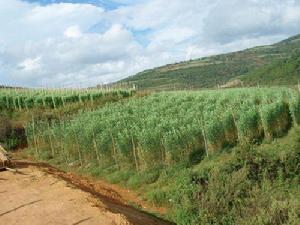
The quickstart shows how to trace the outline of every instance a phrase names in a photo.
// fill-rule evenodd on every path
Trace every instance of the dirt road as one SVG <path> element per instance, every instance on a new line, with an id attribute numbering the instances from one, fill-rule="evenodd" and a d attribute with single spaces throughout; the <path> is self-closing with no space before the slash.
<path id="1" fill-rule="evenodd" d="M 161 225 L 170 224 L 169 222 L 161 220 L 153 216 L 138 210 L 121 202 L 121 194 L 104 187 L 102 191 L 94 185 L 73 175 L 68 174 L 51 167 L 43 165 L 34 166 L 29 163 L 19 163 L 20 168 L 18 169 L 18 173 L 7 172 L 0 172 L 0 224 L 7 225 L 19 224 L 26 225 L 73 225 L 77 224 L 106 225 L 126 225 L 130 224 L 153 225 Z"/>

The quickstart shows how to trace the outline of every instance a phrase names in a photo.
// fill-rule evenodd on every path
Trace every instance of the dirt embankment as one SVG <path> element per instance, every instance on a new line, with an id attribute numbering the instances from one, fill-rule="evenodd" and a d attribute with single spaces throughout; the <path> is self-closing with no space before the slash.
<path id="1" fill-rule="evenodd" d="M 139 210 L 127 204 L 124 194 L 115 189 L 110 187 L 104 183 L 98 182 L 94 182 L 87 178 L 82 178 L 70 173 L 66 173 L 59 170 L 46 164 L 21 161 L 16 162 L 19 173 L 3 172 L 0 173 L 0 200 L 1 204 L 0 213 L 0 221 L 4 224 L 20 224 L 25 225 L 56 224 L 72 224 L 125 225 L 129 224 L 146 225 L 166 225 L 171 223 Z"/>

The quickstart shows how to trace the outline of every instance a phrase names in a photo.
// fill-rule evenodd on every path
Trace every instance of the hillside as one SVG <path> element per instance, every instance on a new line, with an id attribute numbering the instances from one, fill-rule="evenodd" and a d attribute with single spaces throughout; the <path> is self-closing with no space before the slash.
<path id="1" fill-rule="evenodd" d="M 295 54 L 290 58 L 280 60 L 279 62 L 275 62 L 269 65 L 267 65 L 258 69 L 245 74 L 245 75 L 241 76 L 241 80 L 248 85 L 257 85 L 255 84 L 264 85 L 282 85 L 297 84 L 300 80 L 300 54 L 299 52 Z"/>
<path id="2" fill-rule="evenodd" d="M 279 60 L 290 58 L 296 51 L 300 49 L 300 35 L 298 35 L 293 37 L 272 45 L 256 47 L 236 52 L 197 59 L 168 65 L 144 71 L 135 75 L 120 81 L 121 82 L 126 82 L 130 84 L 135 84 L 140 89 L 156 90 L 180 88 L 208 88 L 223 84 L 239 76 L 247 74 L 250 72 L 272 63 L 276 64 Z M 287 79 L 283 76 L 283 83 L 290 84 L 294 80 Z"/>

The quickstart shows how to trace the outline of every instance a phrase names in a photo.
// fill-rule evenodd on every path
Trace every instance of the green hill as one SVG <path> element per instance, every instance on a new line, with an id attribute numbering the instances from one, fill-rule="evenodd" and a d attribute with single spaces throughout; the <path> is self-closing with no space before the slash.
<path id="1" fill-rule="evenodd" d="M 242 76 L 241 79 L 246 85 L 254 85 L 258 84 L 263 85 L 286 85 L 297 84 L 300 80 L 300 51 L 290 58 L 279 61 L 250 72 Z"/>
<path id="2" fill-rule="evenodd" d="M 256 47 L 236 52 L 197 59 L 168 65 L 144 71 L 120 81 L 118 82 L 124 82 L 137 85 L 138 89 L 155 90 L 186 88 L 206 88 L 215 87 L 218 85 L 223 85 L 229 81 L 270 64 L 276 65 L 276 63 L 286 59 L 288 59 L 300 49 L 300 35 L 298 35 L 293 37 L 272 45 Z M 288 77 L 283 77 L 283 83 L 290 84 L 295 80 Z M 278 83 L 281 83 L 281 79 Z"/>

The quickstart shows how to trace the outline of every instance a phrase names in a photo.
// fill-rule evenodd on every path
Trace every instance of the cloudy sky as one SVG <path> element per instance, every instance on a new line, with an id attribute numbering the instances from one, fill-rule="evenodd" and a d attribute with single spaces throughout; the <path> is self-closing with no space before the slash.
<path id="1" fill-rule="evenodd" d="M 115 81 L 143 70 L 164 64 L 247 48 L 253 46 L 273 43 L 293 35 L 300 33 L 300 0 L 167 0 L 0 0 L 0 84 L 28 86 L 85 86 Z"/>

